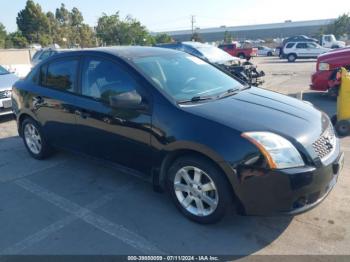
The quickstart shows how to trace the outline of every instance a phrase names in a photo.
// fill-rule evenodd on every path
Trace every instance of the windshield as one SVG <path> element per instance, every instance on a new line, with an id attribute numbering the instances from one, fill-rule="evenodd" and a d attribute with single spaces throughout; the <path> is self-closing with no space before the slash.
<path id="1" fill-rule="evenodd" d="M 1 66 L 0 67 L 0 75 L 10 74 L 6 69 Z"/>
<path id="2" fill-rule="evenodd" d="M 178 102 L 186 100 L 190 100 L 196 97 L 206 97 L 215 96 L 228 91 L 229 90 L 239 90 L 242 86 L 240 83 L 228 75 L 211 65 L 196 57 L 186 54 L 170 54 L 172 55 L 167 55 L 138 58 L 134 59 L 133 61 L 136 67 L 150 78 L 156 86 L 164 91 Z"/>
<path id="3" fill-rule="evenodd" d="M 195 48 L 204 55 L 209 61 L 213 63 L 227 61 L 234 60 L 235 58 L 230 55 L 226 52 L 216 47 L 212 46 L 199 46 Z"/>

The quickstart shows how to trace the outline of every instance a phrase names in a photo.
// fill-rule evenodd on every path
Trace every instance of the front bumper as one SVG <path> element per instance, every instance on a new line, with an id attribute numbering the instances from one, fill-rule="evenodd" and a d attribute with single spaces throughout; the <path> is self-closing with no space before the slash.
<path id="1" fill-rule="evenodd" d="M 311 83 L 310 88 L 311 90 L 320 91 L 327 91 L 329 87 L 328 83 L 329 79 L 330 76 L 332 72 L 330 71 L 316 71 L 311 77 Z"/>
<path id="2" fill-rule="evenodd" d="M 343 153 L 337 152 L 333 156 L 329 164 L 318 167 L 308 166 L 300 168 L 293 168 L 282 170 L 270 171 L 261 176 L 257 175 L 251 177 L 242 182 L 237 193 L 243 207 L 245 215 L 271 215 L 282 214 L 293 215 L 301 213 L 313 208 L 323 201 L 336 184 L 338 177 L 343 165 L 344 157 Z M 249 172 L 257 172 L 257 170 L 252 170 Z"/>

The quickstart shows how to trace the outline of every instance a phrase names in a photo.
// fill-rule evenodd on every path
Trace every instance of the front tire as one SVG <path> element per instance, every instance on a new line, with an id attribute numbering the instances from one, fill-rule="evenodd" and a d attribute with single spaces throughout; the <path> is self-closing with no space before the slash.
<path id="1" fill-rule="evenodd" d="M 204 158 L 195 156 L 189 156 L 177 159 L 170 168 L 168 172 L 167 187 L 176 206 L 186 217 L 196 222 L 204 224 L 215 223 L 222 219 L 226 213 L 229 207 L 232 207 L 232 195 L 229 183 L 223 173 L 213 164 Z"/>
<path id="2" fill-rule="evenodd" d="M 47 142 L 46 138 L 43 133 L 41 128 L 37 122 L 30 118 L 27 118 L 23 121 L 22 126 L 22 135 L 24 143 L 27 149 L 27 150 L 32 157 L 39 160 L 44 159 L 51 155 L 52 151 L 52 150 L 48 143 Z"/>

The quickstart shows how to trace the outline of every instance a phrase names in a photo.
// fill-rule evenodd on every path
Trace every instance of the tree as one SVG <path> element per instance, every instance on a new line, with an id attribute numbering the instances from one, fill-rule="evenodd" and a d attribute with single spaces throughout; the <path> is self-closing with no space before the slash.
<path id="1" fill-rule="evenodd" d="M 50 12 L 47 12 L 46 16 L 48 20 L 48 24 L 49 26 L 48 30 L 52 41 L 51 43 L 53 44 L 54 43 L 60 44 L 62 40 L 62 39 L 60 36 L 60 26 L 56 18 L 55 17 L 54 13 Z"/>
<path id="2" fill-rule="evenodd" d="M 230 32 L 226 31 L 225 30 L 224 37 L 224 43 L 232 43 L 233 39 L 233 36 Z"/>
<path id="3" fill-rule="evenodd" d="M 76 27 L 77 27 L 81 26 L 84 20 L 83 17 L 82 13 L 75 7 L 74 7 L 71 12 L 70 14 L 71 26 Z"/>
<path id="4" fill-rule="evenodd" d="M 4 48 L 5 46 L 6 39 L 7 35 L 7 33 L 3 24 L 1 22 L 0 25 L 0 48 Z"/>
<path id="5" fill-rule="evenodd" d="M 19 12 L 16 20 L 18 28 L 22 34 L 28 41 L 30 43 L 40 43 L 44 45 L 47 44 L 48 39 L 50 38 L 49 33 L 49 22 L 47 16 L 43 13 L 41 8 L 39 4 L 35 4 L 32 0 L 27 0 L 25 8 Z"/>
<path id="6" fill-rule="evenodd" d="M 130 16 L 127 16 L 123 21 L 119 15 L 119 11 L 114 14 L 109 16 L 104 13 L 98 20 L 98 24 L 96 28 L 96 32 L 97 36 L 101 40 L 104 45 L 149 45 L 155 42 L 145 27 L 138 21 Z"/>
<path id="7" fill-rule="evenodd" d="M 57 25 L 55 26 L 54 35 L 55 43 L 57 43 L 63 47 L 74 47 L 72 46 L 89 47 L 94 46 L 96 41 L 95 36 L 93 29 L 86 24 L 84 24 L 84 19 L 82 14 L 79 9 L 75 7 L 70 11 L 66 8 L 64 4 L 61 4 L 60 8 L 57 8 L 55 14 L 54 19 L 52 19 L 52 15 L 50 13 L 50 20 L 52 25 Z"/>
<path id="8" fill-rule="evenodd" d="M 70 14 L 68 9 L 66 9 L 65 5 L 62 3 L 60 8 L 57 8 L 55 14 L 56 19 L 60 24 L 61 25 L 69 25 L 70 18 Z"/>
<path id="9" fill-rule="evenodd" d="M 101 17 L 98 19 L 98 23 L 96 29 L 96 31 L 97 37 L 101 39 L 104 45 L 107 45 L 120 44 L 116 38 L 115 33 L 116 28 L 117 28 L 120 21 L 119 16 L 119 12 L 109 16 L 107 14 L 103 13 Z"/>
<path id="10" fill-rule="evenodd" d="M 16 32 L 8 34 L 7 38 L 6 36 L 5 48 L 23 48 L 27 47 L 28 43 L 27 39 L 24 37 L 20 31 L 16 31 Z"/>
<path id="11" fill-rule="evenodd" d="M 337 38 L 346 35 L 350 35 L 350 19 L 349 14 L 344 14 L 340 16 L 335 20 L 335 21 L 323 28 L 321 28 L 321 32 L 325 34 L 334 34 Z"/>
<path id="12" fill-rule="evenodd" d="M 162 34 L 157 34 L 155 37 L 155 42 L 158 43 L 169 43 L 173 42 L 173 39 L 169 35 L 165 33 L 160 33 Z"/>

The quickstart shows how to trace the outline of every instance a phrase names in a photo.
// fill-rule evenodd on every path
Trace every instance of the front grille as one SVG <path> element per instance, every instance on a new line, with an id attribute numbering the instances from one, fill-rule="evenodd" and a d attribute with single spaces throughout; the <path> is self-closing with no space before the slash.
<path id="1" fill-rule="evenodd" d="M 322 159 L 328 156 L 334 149 L 336 145 L 336 139 L 334 131 L 332 125 L 329 125 L 329 126 L 325 131 L 320 137 L 320 138 L 313 143 L 313 148 L 317 155 Z"/>
<path id="2" fill-rule="evenodd" d="M 11 90 L 7 90 L 3 91 L 0 91 L 0 99 L 9 98 L 11 97 Z"/>

